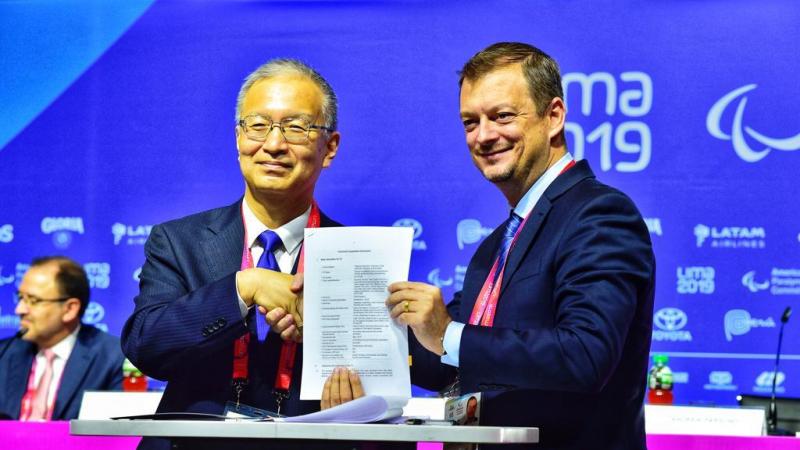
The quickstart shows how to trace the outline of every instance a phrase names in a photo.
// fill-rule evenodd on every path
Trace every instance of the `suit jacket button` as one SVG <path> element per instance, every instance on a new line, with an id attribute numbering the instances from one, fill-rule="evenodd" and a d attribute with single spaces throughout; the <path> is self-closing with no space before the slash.
<path id="1" fill-rule="evenodd" d="M 216 322 L 219 327 L 223 327 L 225 326 L 227 322 L 224 318 L 221 318 L 216 321 L 218 322 Z"/>
<path id="2" fill-rule="evenodd" d="M 210 334 L 210 333 L 208 329 L 204 329 L 202 332 L 202 334 L 204 337 L 208 337 Z"/>

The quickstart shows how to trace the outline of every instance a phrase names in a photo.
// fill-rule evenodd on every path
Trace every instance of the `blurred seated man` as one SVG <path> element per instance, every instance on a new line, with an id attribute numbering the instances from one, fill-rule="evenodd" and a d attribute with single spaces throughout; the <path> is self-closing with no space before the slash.
<path id="1" fill-rule="evenodd" d="M 85 272 L 79 264 L 66 257 L 54 256 L 35 259 L 22 279 L 17 296 L 18 300 L 15 312 L 20 318 L 20 330 L 13 337 L 0 341 L 0 417 L 27 421 L 42 420 L 67 420 L 77 418 L 83 394 L 87 390 L 121 390 L 123 356 L 118 339 L 91 326 L 81 324 L 81 319 L 89 302 L 89 283 Z"/>

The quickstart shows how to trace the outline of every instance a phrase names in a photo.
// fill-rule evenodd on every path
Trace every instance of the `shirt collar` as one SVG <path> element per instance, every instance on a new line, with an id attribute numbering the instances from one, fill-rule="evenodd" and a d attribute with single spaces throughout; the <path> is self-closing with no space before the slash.
<path id="1" fill-rule="evenodd" d="M 287 253 L 293 253 L 298 246 L 303 242 L 304 230 L 310 216 L 311 206 L 310 206 L 304 213 L 285 224 L 273 230 L 280 238 Z M 244 219 L 245 233 L 248 238 L 248 248 L 251 248 L 257 244 L 258 240 L 258 236 L 269 228 L 258 219 L 248 204 L 246 197 L 243 201 L 243 215 Z"/>
<path id="2" fill-rule="evenodd" d="M 56 344 L 51 347 L 51 349 L 59 359 L 63 360 L 67 360 L 73 349 L 76 343 L 77 339 L 77 335 L 81 327 L 79 323 L 75 330 L 66 337 Z M 44 350 L 40 350 L 39 353 L 43 355 Z"/>
<path id="3" fill-rule="evenodd" d="M 560 174 L 564 169 L 573 159 L 571 154 L 567 153 L 549 168 L 540 176 L 513 209 L 513 212 L 524 219 L 529 215 L 545 191 Z"/>

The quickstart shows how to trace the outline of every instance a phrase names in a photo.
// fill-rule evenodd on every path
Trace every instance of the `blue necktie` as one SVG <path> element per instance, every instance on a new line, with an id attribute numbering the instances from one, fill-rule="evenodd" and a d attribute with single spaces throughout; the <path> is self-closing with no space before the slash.
<path id="1" fill-rule="evenodd" d="M 264 251 L 259 260 L 256 267 L 281 272 L 273 251 L 282 244 L 281 238 L 273 231 L 267 230 L 259 235 L 258 240 L 263 245 Z M 256 317 L 257 329 L 257 336 L 259 341 L 262 342 L 266 339 L 269 327 L 263 317 Z"/>
<path id="2" fill-rule="evenodd" d="M 519 227 L 523 219 L 512 211 L 509 219 L 506 224 L 501 244 L 498 250 L 497 256 L 499 259 L 498 269 L 496 275 L 499 276 L 499 273 L 504 266 L 510 250 L 511 245 Z"/>

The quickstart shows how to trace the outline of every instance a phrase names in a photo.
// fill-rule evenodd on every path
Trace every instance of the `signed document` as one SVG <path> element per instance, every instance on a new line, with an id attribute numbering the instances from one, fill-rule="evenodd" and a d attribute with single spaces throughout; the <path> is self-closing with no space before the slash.
<path id="1" fill-rule="evenodd" d="M 304 305 L 303 366 L 301 386 L 301 400 L 317 400 L 321 398 L 324 382 L 336 366 L 351 367 L 359 373 L 366 395 L 411 398 L 407 327 L 392 320 L 385 304 L 389 284 L 408 279 L 414 229 L 401 227 L 331 227 L 306 229 L 304 244 Z"/>

